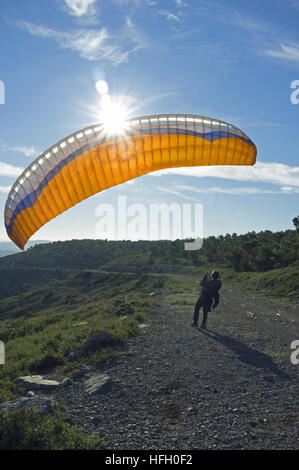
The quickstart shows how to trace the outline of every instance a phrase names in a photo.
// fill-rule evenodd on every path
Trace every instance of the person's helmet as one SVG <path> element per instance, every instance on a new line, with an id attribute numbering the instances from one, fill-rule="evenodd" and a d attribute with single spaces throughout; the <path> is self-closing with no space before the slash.
<path id="1" fill-rule="evenodd" d="M 220 273 L 218 271 L 214 270 L 211 275 L 212 279 L 219 279 L 220 275 Z"/>

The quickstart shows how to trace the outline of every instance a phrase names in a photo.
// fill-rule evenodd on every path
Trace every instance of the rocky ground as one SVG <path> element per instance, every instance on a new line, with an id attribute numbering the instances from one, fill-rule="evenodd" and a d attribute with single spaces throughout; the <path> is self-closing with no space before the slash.
<path id="1" fill-rule="evenodd" d="M 298 391 L 298 378 L 299 366 L 291 363 L 291 342 L 299 339 L 298 308 L 287 308 L 267 300 L 239 293 L 227 286 L 222 291 L 221 303 L 215 312 L 210 314 L 206 331 L 192 327 L 193 304 L 196 300 L 196 293 L 162 291 L 158 298 L 159 306 L 156 313 L 141 330 L 141 335 L 133 339 L 122 353 L 110 363 L 78 379 L 68 388 L 58 388 L 52 395 L 65 404 L 68 421 L 91 433 L 97 432 L 104 437 L 107 449 L 298 449 L 298 426 L 299 422 Z M 84 384 L 87 377 L 100 372 L 108 374 L 113 384 L 103 393 L 89 395 Z"/>

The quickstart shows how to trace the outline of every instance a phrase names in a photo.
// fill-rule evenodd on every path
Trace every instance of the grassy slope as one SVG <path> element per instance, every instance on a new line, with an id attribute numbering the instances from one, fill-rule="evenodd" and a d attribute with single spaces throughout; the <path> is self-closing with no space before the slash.
<path id="1" fill-rule="evenodd" d="M 187 256 L 172 260 L 161 255 L 153 256 L 145 245 L 134 253 L 130 252 L 131 244 L 126 254 L 110 245 L 110 254 L 103 256 L 101 251 L 97 256 L 90 256 L 90 249 L 81 251 L 81 256 L 75 260 L 72 255 L 75 246 L 69 244 L 64 254 L 62 244 L 49 244 L 28 252 L 10 256 L 0 260 L 0 338 L 5 341 L 6 353 L 6 364 L 0 368 L 0 402 L 10 400 L 24 394 L 22 390 L 13 384 L 13 379 L 18 376 L 34 373 L 44 373 L 50 370 L 69 376 L 78 366 L 80 362 L 70 363 L 64 359 L 69 349 L 78 349 L 88 338 L 104 328 L 115 342 L 112 346 L 83 360 L 91 365 L 108 359 L 116 353 L 119 345 L 131 335 L 139 332 L 138 323 L 147 317 L 155 308 L 155 300 L 148 296 L 149 292 L 167 285 L 174 292 L 183 288 L 189 289 L 190 277 L 198 276 L 207 269 L 203 259 L 203 266 L 194 266 Z M 298 266 L 294 265 L 287 268 L 273 270 L 265 273 L 237 273 L 232 270 L 220 267 L 224 281 L 229 281 L 246 290 L 269 296 L 284 297 L 297 301 L 299 296 L 298 283 Z M 175 277 L 152 277 L 141 275 L 142 271 L 154 271 L 160 266 L 168 266 L 172 264 L 186 276 L 178 281 Z M 125 319 L 117 315 L 117 309 L 112 305 L 115 299 L 125 299 L 128 293 L 133 296 L 127 301 L 135 311 Z M 79 269 L 127 269 L 128 265 L 137 268 L 136 274 L 131 275 L 107 274 L 79 271 Z M 52 429 L 57 425 L 61 432 L 74 432 L 65 430 L 60 417 L 51 423 Z M 52 270 L 38 270 L 41 265 L 47 266 L 51 265 Z M 25 266 L 36 266 L 36 269 L 25 270 L 20 267 Z M 45 436 L 48 432 L 50 424 L 45 424 Z M 4 269 L 13 264 L 14 268 Z M 65 269 L 76 270 L 68 273 Z M 186 302 L 182 295 L 182 305 Z M 50 255 L 54 249 L 55 256 Z"/>
<path id="2" fill-rule="evenodd" d="M 252 272 L 236 273 L 231 270 L 223 270 L 223 278 L 232 281 L 236 286 L 249 292 L 255 292 L 263 296 L 274 298 L 283 298 L 296 303 L 299 299 L 299 284 L 298 273 L 299 271 L 298 266 L 291 266 L 286 268 L 275 269 L 267 272 Z"/>
<path id="3" fill-rule="evenodd" d="M 142 279 L 130 276 L 108 275 L 82 272 L 68 275 L 63 279 L 53 280 L 40 287 L 35 287 L 22 293 L 18 296 L 9 297 L 3 300 L 0 305 L 0 338 L 5 342 L 6 362 L 0 369 L 0 402 L 10 400 L 20 395 L 22 391 L 13 385 L 13 379 L 18 376 L 34 373 L 43 373 L 55 368 L 59 368 L 61 373 L 70 375 L 73 370 L 79 366 L 77 362 L 68 363 L 64 357 L 70 349 L 79 349 L 87 339 L 102 329 L 106 330 L 113 341 L 115 347 L 139 331 L 138 324 L 155 309 L 155 300 L 145 294 L 154 288 L 155 280 Z M 124 319 L 118 315 L 117 308 L 112 304 L 117 299 L 124 300 L 129 292 L 132 296 L 127 302 L 135 311 Z M 94 363 L 114 354 L 115 350 L 108 347 L 100 353 L 88 358 L 89 363 Z"/>

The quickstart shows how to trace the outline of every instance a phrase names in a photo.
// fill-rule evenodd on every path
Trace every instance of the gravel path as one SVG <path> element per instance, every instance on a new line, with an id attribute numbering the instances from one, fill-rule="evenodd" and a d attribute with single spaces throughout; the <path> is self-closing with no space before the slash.
<path id="1" fill-rule="evenodd" d="M 124 352 L 110 363 L 102 366 L 99 370 L 108 374 L 114 380 L 111 390 L 105 393 L 92 396 L 87 395 L 82 378 L 67 389 L 59 389 L 55 394 L 58 400 L 63 400 L 67 408 L 68 421 L 89 432 L 97 432 L 104 436 L 107 449 L 259 449 L 298 449 L 298 426 L 299 422 L 298 383 L 299 365 L 293 365 L 290 360 L 292 341 L 299 340 L 298 309 L 287 309 L 269 301 L 242 294 L 226 287 L 222 292 L 222 300 L 215 313 L 210 314 L 206 331 L 190 327 L 196 295 L 177 292 L 171 295 L 162 289 L 156 314 L 151 317 L 140 335 L 131 341 Z M 183 305 L 182 298 L 187 299 L 188 305 Z"/>

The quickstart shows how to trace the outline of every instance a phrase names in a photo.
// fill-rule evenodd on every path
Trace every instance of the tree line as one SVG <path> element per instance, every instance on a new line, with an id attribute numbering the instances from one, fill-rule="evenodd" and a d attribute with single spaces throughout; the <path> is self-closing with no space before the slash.
<path id="1" fill-rule="evenodd" d="M 16 267 L 20 266 L 45 267 L 56 269 L 96 269 L 114 260 L 119 260 L 122 265 L 134 265 L 138 258 L 139 265 L 176 265 L 203 266 L 216 265 L 231 268 L 238 272 L 251 271 L 263 272 L 273 269 L 286 267 L 298 264 L 299 254 L 299 216 L 292 219 L 296 230 L 290 230 L 275 232 L 268 230 L 257 233 L 253 231 L 246 234 L 239 235 L 235 233 L 205 238 L 201 250 L 187 251 L 183 248 L 186 240 L 134 241 L 87 240 L 74 240 L 36 245 L 30 248 L 24 253 L 8 256 L 0 260 L 0 267 Z"/>

